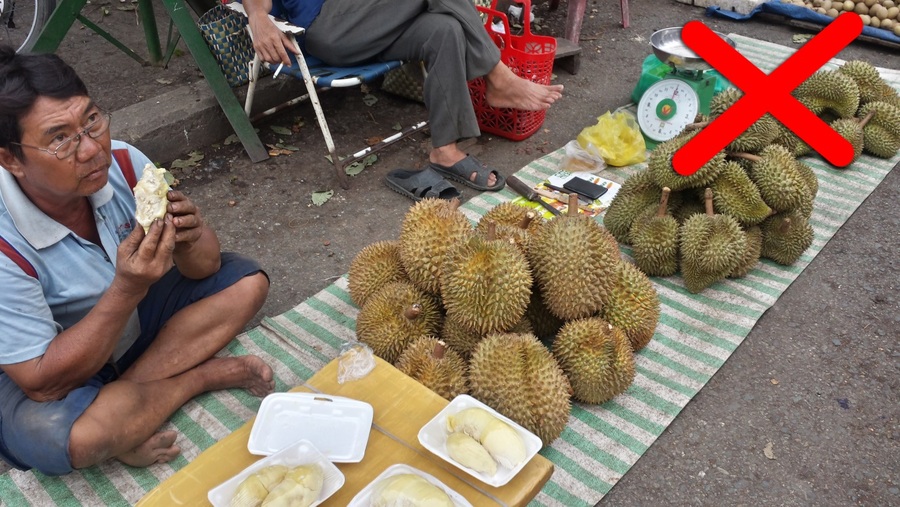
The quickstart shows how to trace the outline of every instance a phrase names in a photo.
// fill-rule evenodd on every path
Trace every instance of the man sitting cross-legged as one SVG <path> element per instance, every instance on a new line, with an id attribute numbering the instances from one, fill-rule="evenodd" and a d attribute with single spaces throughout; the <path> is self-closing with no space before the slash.
<path id="1" fill-rule="evenodd" d="M 137 467 L 171 460 L 179 454 L 175 432 L 158 430 L 173 413 L 194 396 L 212 390 L 243 388 L 260 397 L 274 389 L 273 370 L 258 357 L 212 357 L 239 333 L 262 306 L 268 293 L 269 281 L 256 262 L 236 254 L 221 253 L 216 233 L 204 222 L 196 205 L 180 191 L 169 191 L 166 217 L 154 221 L 147 232 L 136 223 L 132 183 L 150 160 L 132 146 L 109 139 L 110 115 L 98 107 L 73 69 L 54 55 L 18 55 L 9 47 L 0 48 L 0 292 L 0 456 L 15 467 L 57 476 L 113 458 Z"/>

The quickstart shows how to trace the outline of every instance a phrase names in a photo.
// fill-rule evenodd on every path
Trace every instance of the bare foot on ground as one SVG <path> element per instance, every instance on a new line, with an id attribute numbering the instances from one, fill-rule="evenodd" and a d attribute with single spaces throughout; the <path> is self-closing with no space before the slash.
<path id="1" fill-rule="evenodd" d="M 209 383 L 206 390 L 210 391 L 234 388 L 245 388 L 253 395 L 261 397 L 271 393 L 275 386 L 272 369 L 260 357 L 249 355 L 244 356 L 221 358 L 212 358 L 197 366 L 197 371 L 203 374 Z"/>
<path id="2" fill-rule="evenodd" d="M 494 107 L 536 111 L 548 109 L 554 102 L 562 97 L 563 85 L 542 85 L 517 76 L 507 67 L 501 63 L 490 73 L 486 77 L 486 99 L 488 104 Z"/>
<path id="3" fill-rule="evenodd" d="M 170 431 L 158 432 L 153 435 L 146 441 L 137 447 L 115 458 L 126 464 L 136 467 L 145 467 L 157 463 L 165 463 L 170 461 L 179 455 L 181 451 L 180 447 L 174 444 L 177 436 L 176 431 L 168 430 Z"/>

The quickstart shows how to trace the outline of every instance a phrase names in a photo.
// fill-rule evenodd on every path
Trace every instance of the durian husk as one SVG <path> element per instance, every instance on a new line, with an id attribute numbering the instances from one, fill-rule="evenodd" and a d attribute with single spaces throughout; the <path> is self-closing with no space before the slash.
<path id="1" fill-rule="evenodd" d="M 528 232 L 533 233 L 543 225 L 546 221 L 543 217 L 536 213 L 531 209 L 521 206 L 510 201 L 506 201 L 495 206 L 489 210 L 479 219 L 476 230 L 484 230 L 489 222 L 493 222 L 499 225 L 509 226 L 526 229 Z"/>
<path id="2" fill-rule="evenodd" d="M 447 253 L 451 248 L 472 235 L 472 226 L 463 213 L 458 209 L 459 203 L 458 198 L 451 201 L 434 198 L 425 198 L 413 205 L 404 217 L 399 237 L 401 262 L 407 275 L 414 285 L 431 294 L 440 295 L 440 282 L 444 260 Z"/>
<path id="3" fill-rule="evenodd" d="M 841 118 L 852 118 L 859 107 L 860 101 L 860 93 L 859 88 L 853 78 L 836 70 L 819 70 L 803 82 L 794 90 L 793 95 L 802 103 L 815 114 L 821 116 L 830 111 Z"/>
<path id="4" fill-rule="evenodd" d="M 553 353 L 572 385 L 574 398 L 585 403 L 598 404 L 606 402 L 625 391 L 633 382 L 635 375 L 634 357 L 630 342 L 621 330 L 599 318 L 570 320 L 564 325 L 553 344 Z"/>
<path id="5" fill-rule="evenodd" d="M 468 361 L 478 343 L 483 339 L 485 335 L 471 330 L 463 323 L 459 317 L 452 315 L 446 315 L 444 319 L 440 335 L 441 340 L 445 342 L 449 348 L 458 353 L 464 360 Z"/>
<path id="6" fill-rule="evenodd" d="M 625 261 L 620 261 L 615 272 L 616 281 L 601 313 L 601 317 L 612 325 L 624 332 L 631 344 L 632 348 L 635 352 L 645 347 L 653 337 L 660 315 L 660 306 L 658 294 L 646 274 L 633 265 Z"/>
<path id="7" fill-rule="evenodd" d="M 752 124 L 726 147 L 727 151 L 757 152 L 772 142 L 781 132 L 778 121 L 772 115 L 767 113 Z M 739 100 L 744 93 L 736 88 L 729 88 L 715 95 L 710 102 L 710 114 L 714 119 L 722 114 Z"/>
<path id="8" fill-rule="evenodd" d="M 703 215 L 695 215 L 686 220 L 679 230 L 680 253 L 681 257 L 680 263 L 685 285 L 690 292 L 697 293 L 716 282 L 727 277 L 739 263 L 744 253 L 746 245 L 746 238 L 737 221 L 727 215 L 713 213 L 712 202 L 713 198 L 711 189 L 707 189 L 706 196 L 707 213 Z"/>
<path id="9" fill-rule="evenodd" d="M 772 209 L 767 205 L 760 194 L 758 187 L 753 183 L 746 173 L 736 162 L 726 161 L 722 170 L 716 180 L 711 183 L 710 187 L 713 191 L 714 201 L 714 208 L 717 212 L 729 215 L 736 219 L 741 225 L 750 226 L 758 224 L 772 213 Z"/>
<path id="10" fill-rule="evenodd" d="M 731 155 L 746 158 L 752 161 L 751 168 L 748 172 L 751 180 L 755 183 L 764 202 L 773 210 L 777 212 L 792 211 L 810 200 L 809 187 L 803 175 L 797 170 L 795 157 L 785 148 L 779 145 L 771 145 L 765 149 L 758 155 L 736 153 Z"/>
<path id="11" fill-rule="evenodd" d="M 631 242 L 633 246 L 632 254 L 638 267 L 646 274 L 652 276 L 670 276 L 678 270 L 678 223 L 672 215 L 667 214 L 667 204 L 670 191 L 669 187 L 663 187 L 660 204 L 654 214 L 648 217 L 641 217 L 635 221 L 630 232 Z"/>
<path id="12" fill-rule="evenodd" d="M 363 248 L 352 261 L 349 269 L 348 280 L 348 287 L 351 298 L 361 308 L 369 296 L 381 289 L 386 283 L 409 280 L 403 268 L 400 258 L 399 241 L 392 240 L 373 243 Z"/>
<path id="13" fill-rule="evenodd" d="M 688 176 L 684 176 L 676 172 L 672 164 L 675 153 L 691 140 L 700 130 L 686 131 L 672 139 L 660 144 L 651 152 L 648 162 L 648 170 L 653 180 L 659 188 L 668 187 L 673 191 L 677 191 L 689 188 L 699 188 L 704 187 L 714 180 L 722 168 L 725 158 L 725 151 L 718 153 L 702 166 L 694 173 Z"/>
<path id="14" fill-rule="evenodd" d="M 882 86 L 884 82 L 876 68 L 870 63 L 859 60 L 847 61 L 841 68 L 836 69 L 843 74 L 846 74 L 854 80 L 858 88 L 861 105 L 878 100 L 882 95 Z"/>
<path id="15" fill-rule="evenodd" d="M 763 222 L 760 226 L 762 233 L 761 256 L 772 260 L 783 265 L 791 265 L 799 259 L 812 243 L 814 236 L 813 229 L 804 217 L 795 212 L 775 215 Z"/>
<path id="16" fill-rule="evenodd" d="M 439 305 L 435 298 L 407 282 L 393 282 L 386 285 L 379 291 L 370 296 L 358 314 L 356 325 L 356 333 L 359 341 L 370 346 L 374 353 L 388 362 L 394 363 L 409 343 L 420 337 L 437 335 L 440 329 L 442 319 Z"/>
<path id="17" fill-rule="evenodd" d="M 433 337 L 422 337 L 414 340 L 401 353 L 395 365 L 403 373 L 416 380 L 447 400 L 451 400 L 458 395 L 467 393 L 467 363 L 460 355 L 441 341 Z"/>
<path id="18" fill-rule="evenodd" d="M 569 421 L 571 387 L 567 378 L 551 353 L 535 336 L 526 334 L 494 334 L 486 337 L 478 345 L 469 364 L 470 394 L 541 438 L 544 445 L 548 445 L 558 438 Z"/>
<path id="19" fill-rule="evenodd" d="M 483 334 L 506 331 L 521 320 L 528 304 L 533 281 L 529 264 L 523 253 L 514 245 L 506 241 L 485 239 L 475 235 L 449 251 L 442 270 L 441 289 L 444 307 L 456 320 L 475 333 Z"/>
<path id="20" fill-rule="evenodd" d="M 747 275 L 759 262 L 762 243 L 762 233 L 759 226 L 753 226 L 744 230 L 746 240 L 744 252 L 739 263 L 728 276 L 730 278 L 741 278 Z"/>
<path id="21" fill-rule="evenodd" d="M 550 312 L 543 300 L 539 284 L 535 283 L 532 288 L 529 304 L 526 310 L 526 316 L 530 323 L 533 329 L 533 334 L 538 337 L 541 341 L 552 341 L 552 339 L 563 325 L 564 321 Z"/>
<path id="22" fill-rule="evenodd" d="M 529 249 L 529 259 L 547 308 L 557 317 L 564 320 L 592 315 L 601 310 L 603 301 L 611 284 L 611 274 L 620 256 L 617 243 L 610 233 L 590 217 L 580 214 L 559 216 L 550 221 L 535 234 Z"/>
<path id="23" fill-rule="evenodd" d="M 659 201 L 661 194 L 660 188 L 647 170 L 638 172 L 627 178 L 611 202 L 604 216 L 603 224 L 619 243 L 629 244 L 629 233 L 634 220 L 650 206 L 654 207 Z"/>
<path id="24" fill-rule="evenodd" d="M 863 117 L 874 111 L 874 115 L 868 123 L 863 127 L 864 143 L 864 150 L 868 153 L 883 158 L 892 158 L 900 148 L 900 103 L 894 105 L 881 101 L 875 101 L 862 106 L 858 114 Z"/>

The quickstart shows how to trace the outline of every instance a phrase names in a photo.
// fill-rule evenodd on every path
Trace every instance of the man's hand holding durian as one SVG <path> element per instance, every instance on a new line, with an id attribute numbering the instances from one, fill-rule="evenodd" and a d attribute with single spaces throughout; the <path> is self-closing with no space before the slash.
<path id="1" fill-rule="evenodd" d="M 220 246 L 215 232 L 206 225 L 197 206 L 186 196 L 181 191 L 171 190 L 167 194 L 168 202 L 166 220 L 170 220 L 175 229 L 175 244 L 173 254 L 174 262 L 183 275 L 189 278 L 200 279 L 219 270 L 220 260 L 219 256 Z"/>

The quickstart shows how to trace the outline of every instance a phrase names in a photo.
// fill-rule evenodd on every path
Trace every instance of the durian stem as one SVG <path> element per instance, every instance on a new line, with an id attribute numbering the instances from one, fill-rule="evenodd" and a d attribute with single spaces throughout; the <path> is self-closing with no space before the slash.
<path id="1" fill-rule="evenodd" d="M 496 222 L 492 221 L 488 221 L 487 224 L 486 241 L 495 241 L 497 238 L 496 226 Z"/>
<path id="2" fill-rule="evenodd" d="M 667 205 L 669 197 L 671 191 L 669 187 L 663 187 L 659 206 L 657 212 L 657 217 L 662 217 L 666 215 L 667 209 Z"/>
<path id="3" fill-rule="evenodd" d="M 528 229 L 531 223 L 536 217 L 536 213 L 532 211 L 527 211 L 519 223 L 519 228 L 526 230 Z"/>
<path id="4" fill-rule="evenodd" d="M 788 217 L 783 220 L 781 224 L 779 225 L 778 230 L 780 234 L 784 235 L 788 233 L 791 227 L 791 219 Z"/>
<path id="5" fill-rule="evenodd" d="M 404 315 L 407 319 L 412 320 L 416 319 L 422 312 L 422 308 L 420 304 L 414 303 L 404 311 Z"/>
<path id="6" fill-rule="evenodd" d="M 741 158 L 755 162 L 756 162 L 762 159 L 761 156 L 749 153 L 741 152 L 728 152 L 727 155 L 733 157 L 737 158 Z"/>
<path id="7" fill-rule="evenodd" d="M 705 191 L 704 197 L 706 214 L 709 216 L 714 216 L 713 201 L 713 192 L 711 188 L 706 188 Z"/>
<path id="8" fill-rule="evenodd" d="M 707 121 L 703 122 L 698 122 L 687 124 L 684 128 L 684 130 L 694 130 L 703 128 L 707 126 L 711 123 L 710 121 Z"/>
<path id="9" fill-rule="evenodd" d="M 443 359 L 446 351 L 446 344 L 442 341 L 437 341 L 434 346 L 432 353 L 433 358 L 438 359 Z"/>
<path id="10" fill-rule="evenodd" d="M 577 215 L 579 212 L 579 204 L 578 195 L 575 193 L 569 193 L 568 196 L 568 215 L 571 216 Z"/>
<path id="11" fill-rule="evenodd" d="M 874 109 L 870 111 L 867 114 L 859 123 L 860 128 L 864 127 L 874 116 L 877 113 Z"/>

